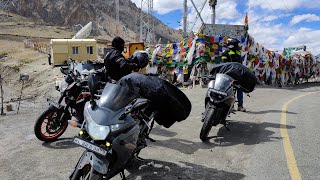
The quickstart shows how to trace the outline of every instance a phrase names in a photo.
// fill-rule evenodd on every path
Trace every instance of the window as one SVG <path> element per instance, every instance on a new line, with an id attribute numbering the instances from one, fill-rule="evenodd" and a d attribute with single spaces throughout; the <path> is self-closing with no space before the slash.
<path id="1" fill-rule="evenodd" d="M 73 54 L 79 54 L 79 47 L 72 47 Z"/>
<path id="2" fill-rule="evenodd" d="M 88 46 L 87 49 L 87 54 L 93 54 L 93 46 Z"/>

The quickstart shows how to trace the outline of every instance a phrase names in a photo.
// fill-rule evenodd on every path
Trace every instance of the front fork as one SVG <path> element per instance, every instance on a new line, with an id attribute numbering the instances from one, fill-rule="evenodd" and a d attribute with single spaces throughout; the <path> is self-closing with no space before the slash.
<path id="1" fill-rule="evenodd" d="M 58 116 L 60 125 L 64 120 L 69 120 L 71 119 L 71 115 L 69 111 L 70 103 L 69 101 L 66 105 L 67 106 L 62 106 L 61 104 L 63 100 L 66 96 L 65 91 L 60 97 L 57 104 L 52 101 L 48 103 L 50 104 L 54 107 L 58 109 Z"/>

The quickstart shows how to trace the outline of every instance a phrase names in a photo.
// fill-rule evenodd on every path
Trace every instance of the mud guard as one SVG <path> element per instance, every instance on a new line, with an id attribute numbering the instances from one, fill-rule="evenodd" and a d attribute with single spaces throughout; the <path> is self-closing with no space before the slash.
<path id="1" fill-rule="evenodd" d="M 73 173 L 71 174 L 77 174 L 77 172 L 81 170 L 86 165 L 90 164 L 93 169 L 99 173 L 105 175 L 108 173 L 109 166 L 109 162 L 106 157 L 100 156 L 88 151 L 85 151 L 82 155 Z"/>

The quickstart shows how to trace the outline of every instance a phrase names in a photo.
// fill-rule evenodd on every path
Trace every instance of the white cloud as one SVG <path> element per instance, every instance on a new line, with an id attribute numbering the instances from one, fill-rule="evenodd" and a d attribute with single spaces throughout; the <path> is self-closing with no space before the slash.
<path id="1" fill-rule="evenodd" d="M 183 7 L 183 0 L 154 0 L 153 3 L 153 7 L 154 11 L 155 11 L 160 14 L 166 14 L 172 11 L 182 9 Z M 141 0 L 130 0 L 133 2 L 140 8 L 141 6 Z M 147 7 L 145 4 L 144 7 Z"/>
<path id="2" fill-rule="evenodd" d="M 305 45 L 307 46 L 307 50 L 312 52 L 314 55 L 319 54 L 320 48 L 320 42 L 318 39 L 318 38 L 320 35 L 320 30 L 315 30 L 307 28 L 300 28 L 291 34 L 285 41 L 288 46 L 298 46 Z"/>
<path id="3" fill-rule="evenodd" d="M 282 18 L 293 16 L 296 9 L 305 8 L 316 8 L 320 9 L 320 1 L 308 0 L 227 0 L 219 0 L 216 11 L 216 24 L 235 24 L 240 25 L 244 24 L 245 12 L 241 12 L 237 9 L 238 3 L 246 3 L 249 20 L 249 34 L 256 39 L 254 40 L 270 50 L 277 50 L 282 51 L 284 47 L 288 47 L 306 45 L 308 50 L 315 54 L 319 54 L 320 41 L 316 40 L 320 35 L 320 30 L 318 30 L 303 28 L 298 29 L 289 25 L 305 21 L 310 21 L 319 20 L 320 17 L 316 15 L 298 15 L 293 17 L 290 23 L 288 23 Z M 157 13 L 164 14 L 176 10 L 182 10 L 183 0 L 154 0 L 154 9 Z M 197 14 L 190 1 L 188 0 L 189 16 L 188 14 L 189 31 Z M 211 10 L 207 2 L 201 14 L 205 23 L 211 23 Z M 202 24 L 199 18 L 192 31 L 197 31 Z M 204 1 L 194 0 L 196 6 L 199 11 Z M 139 8 L 141 0 L 132 0 L 133 2 L 137 2 Z M 181 26 L 176 29 L 182 29 Z M 178 17 L 182 21 L 182 17 Z"/>
<path id="4" fill-rule="evenodd" d="M 284 47 L 294 47 L 303 45 L 307 45 L 307 50 L 312 52 L 314 54 L 319 54 L 319 50 L 320 44 L 317 39 L 320 35 L 320 30 L 315 30 L 303 27 L 299 29 L 294 28 L 288 24 L 280 23 L 275 24 L 275 20 L 278 20 L 279 18 L 286 17 L 290 16 L 292 14 L 280 14 L 275 17 L 268 12 L 261 13 L 260 9 L 252 8 L 248 11 L 249 21 L 249 32 L 251 36 L 255 38 L 255 41 L 262 45 L 270 50 L 279 50 L 281 53 Z M 274 20 L 269 20 L 273 18 Z"/>
<path id="5" fill-rule="evenodd" d="M 311 0 L 248 0 L 248 2 L 249 8 L 258 7 L 269 10 L 283 10 L 290 11 L 299 8 L 307 7 L 308 8 L 314 8 L 319 9 L 320 7 L 320 3 L 319 1 Z"/>
<path id="6" fill-rule="evenodd" d="M 290 25 L 294 25 L 304 21 L 308 22 L 319 21 L 320 21 L 320 16 L 318 16 L 314 14 L 301 14 L 303 15 L 298 15 L 294 16 L 290 22 Z"/>
<path id="7" fill-rule="evenodd" d="M 229 20 L 235 20 L 239 18 L 240 14 L 238 10 L 237 9 L 237 4 L 236 0 L 224 0 L 226 1 L 221 1 L 217 4 L 216 11 L 216 23 L 219 24 L 226 24 L 228 19 Z M 204 8 L 201 14 L 201 16 L 205 23 L 211 23 L 211 17 L 212 9 L 210 8 L 208 3 L 207 3 Z M 195 22 L 195 17 L 196 19 L 197 14 L 196 10 L 193 7 L 191 3 L 190 3 L 189 7 L 191 8 L 191 12 L 189 13 L 188 18 L 191 22 Z M 193 31 L 197 31 L 200 27 L 202 23 L 200 19 L 197 20 L 195 27 L 194 25 Z M 200 11 L 203 1 L 196 1 L 194 0 L 194 2 L 199 11 Z"/>

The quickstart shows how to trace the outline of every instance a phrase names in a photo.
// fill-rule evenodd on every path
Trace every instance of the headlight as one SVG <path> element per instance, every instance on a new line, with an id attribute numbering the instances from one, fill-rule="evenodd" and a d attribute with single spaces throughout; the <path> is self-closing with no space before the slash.
<path id="1" fill-rule="evenodd" d="M 87 109 L 85 109 L 84 113 L 84 117 L 87 122 L 86 126 L 89 136 L 95 140 L 105 140 L 110 132 L 110 128 L 107 126 L 102 126 L 95 123 L 89 113 Z"/>
<path id="2" fill-rule="evenodd" d="M 210 91 L 218 94 L 223 96 L 227 96 L 227 93 L 225 92 L 219 91 L 214 89 L 210 89 Z"/>
<path id="3" fill-rule="evenodd" d="M 212 89 L 210 89 L 210 97 L 213 99 L 219 100 L 220 101 L 224 99 L 227 95 L 227 93 L 219 91 Z"/>

